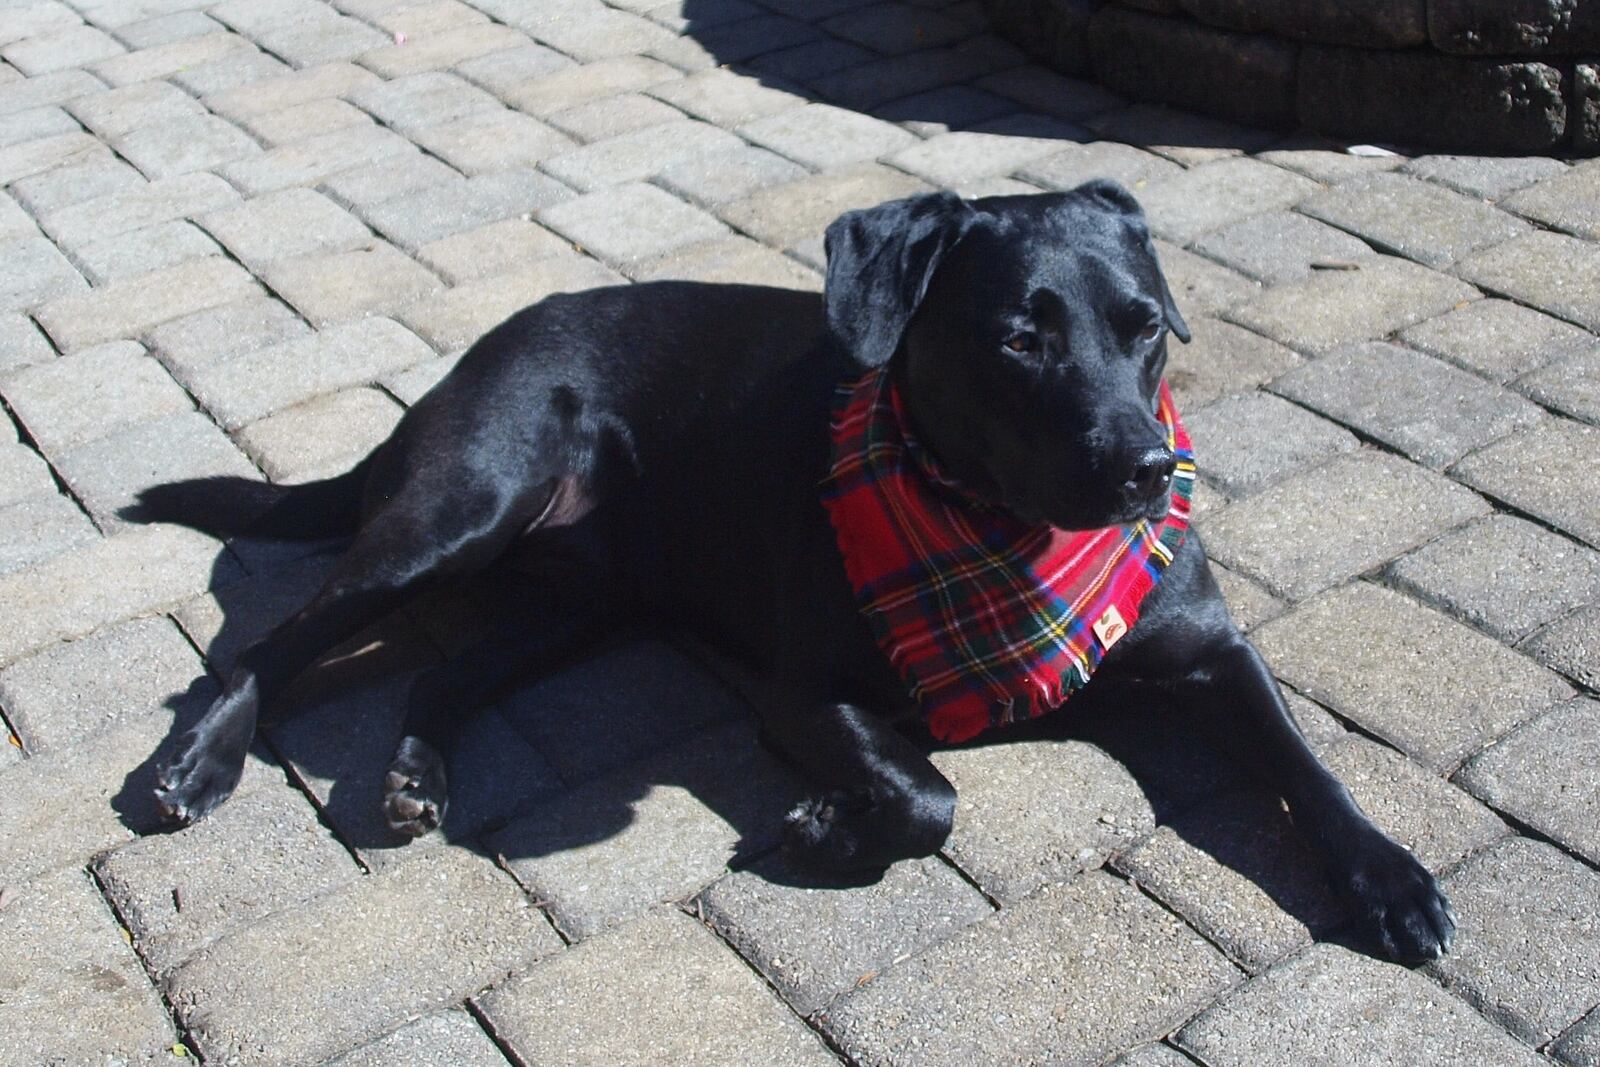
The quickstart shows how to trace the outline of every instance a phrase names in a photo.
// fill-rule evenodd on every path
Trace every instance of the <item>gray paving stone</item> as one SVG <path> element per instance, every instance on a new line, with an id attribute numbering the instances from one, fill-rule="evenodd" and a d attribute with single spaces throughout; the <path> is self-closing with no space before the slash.
<path id="1" fill-rule="evenodd" d="M 25 211 L 11 198 L 0 193 L 0 241 L 9 242 L 19 238 L 36 236 L 39 232 L 37 226 L 29 214 Z"/>
<path id="2" fill-rule="evenodd" d="M 1317 191 L 1317 184 L 1292 172 L 1250 159 L 1223 159 L 1168 177 L 1155 179 L 1137 191 L 1154 235 L 1185 245 L 1204 235 L 1254 214 L 1285 209 Z"/>
<path id="3" fill-rule="evenodd" d="M 121 189 L 70 204 L 43 216 L 41 223 L 46 232 L 64 246 L 77 247 L 150 226 L 238 203 L 240 197 L 223 180 L 209 173 L 178 176 L 144 184 L 126 185 Z"/>
<path id="4" fill-rule="evenodd" d="M 1264 393 L 1253 392 L 1224 398 L 1189 415 L 1186 419 L 1198 454 L 1203 459 L 1202 474 L 1232 496 L 1244 496 L 1333 455 L 1355 450 L 1359 444 L 1349 432 L 1299 407 Z"/>
<path id="5" fill-rule="evenodd" d="M 248 118 L 242 121 L 243 128 L 266 148 L 274 148 L 306 138 L 370 124 L 374 121 L 366 113 L 340 99 L 325 98 Z"/>
<path id="6" fill-rule="evenodd" d="M 117 281 L 89 292 L 59 297 L 42 306 L 34 316 L 64 351 L 138 334 L 173 318 L 260 292 L 250 274 L 224 257 L 214 256 L 182 262 L 176 266 Z"/>
<path id="7" fill-rule="evenodd" d="M 375 389 L 353 389 L 317 398 L 264 419 L 239 431 L 235 439 L 272 481 L 289 483 L 313 480 L 342 472 L 388 437 L 403 411 L 393 400 Z"/>
<path id="8" fill-rule="evenodd" d="M 53 489 L 49 492 L 28 497 L 0 509 L 0 574 L 16 572 L 96 538 L 97 530 L 72 500 L 56 493 Z"/>
<path id="9" fill-rule="evenodd" d="M 117 624 L 79 640 L 51 647 L 0 671 L 0 703 L 31 753 L 70 749 L 86 739 L 149 713 L 205 676 L 204 666 L 188 642 L 168 619 L 157 617 Z M 201 686 L 196 693 L 207 700 L 215 696 L 215 687 Z"/>
<path id="10" fill-rule="evenodd" d="M 1600 444 L 1600 429 L 1564 419 L 1552 418 L 1467 456 L 1451 472 L 1463 481 L 1539 517 L 1600 548 L 1600 514 L 1582 494 L 1572 492 L 1573 486 L 1582 484 L 1580 467 L 1589 450 Z"/>
<path id="11" fill-rule="evenodd" d="M 171 82 L 202 99 L 288 74 L 292 69 L 276 57 L 257 51 L 239 50 L 213 60 L 185 68 L 169 76 Z"/>
<path id="12" fill-rule="evenodd" d="M 1588 161 L 1560 171 L 1554 175 L 1506 198 L 1502 203 L 1510 210 L 1580 237 L 1600 240 L 1600 167 Z"/>
<path id="13" fill-rule="evenodd" d="M 80 637 L 104 625 L 171 604 L 215 583 L 220 584 L 237 579 L 237 571 L 219 558 L 220 544 L 207 536 L 176 527 L 152 526 L 89 543 L 43 562 L 23 572 L 0 577 L 0 603 L 15 620 L 0 638 L 0 662 L 8 663 L 50 642 Z"/>
<path id="14" fill-rule="evenodd" d="M 0 147 L 6 147 L 23 142 L 78 131 L 78 125 L 68 113 L 58 106 L 46 106 L 12 114 L 0 119 Z"/>
<path id="15" fill-rule="evenodd" d="M 1494 919 L 1467 924 L 1450 955 L 1428 967 L 1445 985 L 1516 1036 L 1538 1047 L 1551 1040 L 1593 1007 L 1595 977 L 1600 968 L 1600 875 L 1548 845 L 1517 836 L 1469 859 L 1445 880 L 1444 886 L 1459 914 Z"/>
<path id="16" fill-rule="evenodd" d="M 0 980 L 7 990 L 7 1010 L 0 1018 L 0 1040 L 18 1062 L 57 1063 L 64 1052 L 79 1061 L 152 1063 L 173 1059 L 169 1051 L 178 1038 L 154 988 L 149 984 L 132 949 L 124 943 L 116 919 L 84 871 L 67 870 L 12 888 L 15 898 L 0 916 L 0 932 L 9 948 L 0 966 Z"/>
<path id="17" fill-rule="evenodd" d="M 503 98 L 507 91 L 530 82 L 544 75 L 565 69 L 580 69 L 571 58 L 540 44 L 530 42 L 518 47 L 470 59 L 456 64 L 454 72 Z"/>
<path id="18" fill-rule="evenodd" d="M 229 802 L 206 819 L 177 833 L 142 838 L 99 857 L 93 869 L 131 932 L 140 955 L 157 974 L 164 975 L 219 938 L 295 908 L 324 893 L 358 880 L 362 874 L 347 852 L 319 823 L 316 812 L 303 796 L 285 784 L 272 784 Z"/>
<path id="19" fill-rule="evenodd" d="M 1473 198 L 1397 173 L 1380 173 L 1348 181 L 1304 200 L 1299 210 L 1361 236 L 1380 250 L 1400 255 L 1434 267 L 1446 265 L 1477 250 L 1495 245 L 1529 232 L 1523 221 Z"/>
<path id="20" fill-rule="evenodd" d="M 1060 141 L 1038 137 L 1016 137 L 993 133 L 970 131 L 956 131 L 938 135 L 894 153 L 886 158 L 887 163 L 937 185 L 950 185 L 1009 173 L 1043 156 L 1055 153 Z"/>
<path id="21" fill-rule="evenodd" d="M 953 870 L 935 858 L 895 864 L 872 886 L 844 890 L 791 869 L 777 856 L 719 880 L 695 899 L 699 914 L 745 958 L 754 964 L 802 1016 L 825 1007 L 835 996 L 872 979 L 902 957 L 920 951 L 992 913 L 993 908 Z"/>
<path id="22" fill-rule="evenodd" d="M 258 924 L 225 937 L 198 952 L 167 979 L 168 994 L 205 1056 L 242 1063 L 310 1064 L 371 1038 L 413 1014 L 444 1007 L 523 964 L 559 949 L 559 941 L 510 882 L 485 859 L 457 849 L 435 849 L 419 854 L 414 860 L 319 898 L 273 922 Z M 234 976 L 245 971 L 277 977 L 241 991 Z M 358 1002 L 346 995 L 351 988 L 363 990 Z"/>
<path id="23" fill-rule="evenodd" d="M 189 222 L 174 220 L 72 248 L 72 256 L 92 283 L 101 285 L 178 265 L 187 261 L 221 254 L 221 248 L 203 232 Z"/>
<path id="24" fill-rule="evenodd" d="M 1268 131 L 1239 126 L 1232 123 L 1154 105 L 1135 105 L 1106 112 L 1093 118 L 1088 124 L 1105 138 L 1140 145 L 1188 167 L 1192 167 L 1263 148 L 1277 140 L 1279 136 Z"/>
<path id="25" fill-rule="evenodd" d="M 1255 582 L 1231 571 L 1216 563 L 1211 568 L 1229 608 L 1230 616 L 1242 632 L 1248 632 L 1260 623 L 1277 616 L 1287 609 L 1287 605 Z"/>
<path id="26" fill-rule="evenodd" d="M 253 50 L 248 41 L 236 35 L 220 32 L 140 49 L 95 63 L 92 68 L 94 74 L 112 86 L 121 86 L 147 80 L 167 77 L 181 72 L 190 67 L 216 60 L 235 60 L 239 54 Z"/>
<path id="27" fill-rule="evenodd" d="M 103 58 L 123 53 L 126 49 L 113 38 L 95 27 L 79 25 L 19 41 L 4 48 L 3 55 L 7 62 L 26 75 L 32 76 L 85 66 Z"/>
<path id="28" fill-rule="evenodd" d="M 420 363 L 381 380 L 380 384 L 402 404 L 408 406 L 412 405 L 434 386 L 456 365 L 459 357 L 446 356 Z"/>
<path id="29" fill-rule="evenodd" d="M 116 138 L 142 128 L 206 114 L 204 107 L 192 97 L 165 81 L 149 81 L 98 93 L 91 93 L 68 102 L 67 109 L 90 130 L 104 138 Z"/>
<path id="30" fill-rule="evenodd" d="M 1273 592 L 1295 601 L 1363 572 L 1412 547 L 1489 511 L 1488 505 L 1471 492 L 1421 468 L 1385 454 L 1366 450 L 1335 458 L 1323 466 L 1270 487 L 1207 518 L 1204 528 L 1208 551 L 1226 565 L 1264 583 Z"/>
<path id="31" fill-rule="evenodd" d="M 135 169 L 122 161 L 107 157 L 100 157 L 76 165 L 56 168 L 13 183 L 10 189 L 14 197 L 32 213 L 41 217 L 60 208 L 117 192 L 125 192 L 145 185 L 146 181 Z"/>
<path id="32" fill-rule="evenodd" d="M 37 494 L 55 492 L 55 484 L 49 467 L 37 451 L 27 445 L 13 441 L 0 444 L 0 505 L 7 505 Z"/>
<path id="33" fill-rule="evenodd" d="M 1156 239 L 1154 246 L 1167 281 L 1178 305 L 1186 316 L 1214 315 L 1251 300 L 1262 291 L 1259 284 L 1230 269 L 1161 240 Z"/>
<path id="34" fill-rule="evenodd" d="M 956 823 L 945 850 L 986 892 L 1004 904 L 1013 904 L 1045 884 L 1062 881 L 1085 869 L 1100 865 L 1107 856 L 1147 833 L 1154 825 L 1154 813 L 1134 777 L 1118 762 L 1093 745 L 1081 741 L 1047 742 L 1033 741 L 957 749 L 935 753 L 934 763 L 958 790 Z"/>
<path id="35" fill-rule="evenodd" d="M 174 374 L 184 377 L 199 367 L 243 353 L 309 336 L 312 331 L 301 318 L 279 301 L 264 297 L 249 298 L 203 310 L 162 324 L 148 333 L 150 351 Z"/>
<path id="36" fill-rule="evenodd" d="M 1305 280 L 1318 269 L 1338 269 L 1372 259 L 1376 253 L 1359 238 L 1301 215 L 1289 212 L 1269 212 L 1246 219 L 1203 237 L 1195 243 L 1195 249 L 1269 285 Z"/>
<path id="37" fill-rule="evenodd" d="M 1276 797 L 1252 792 L 1231 794 L 1180 815 L 1113 861 L 1116 868 L 1177 912 L 1253 974 L 1346 920 L 1344 910 L 1329 892 L 1320 860 L 1297 835 L 1289 817 Z"/>
<path id="38" fill-rule="evenodd" d="M 665 166 L 654 177 L 655 183 L 700 205 L 713 206 L 736 201 L 769 187 L 804 179 L 809 174 L 803 167 L 766 150 L 740 144 L 725 149 L 687 155 Z"/>
<path id="39" fill-rule="evenodd" d="M 1593 1067 L 1600 1062 L 1600 1010 L 1592 1012 L 1572 1028 L 1548 1049 L 1551 1056 L 1563 1063 L 1579 1067 Z"/>
<path id="40" fill-rule="evenodd" d="M 1481 799 L 1593 861 L 1600 857 L 1600 836 L 1592 815 L 1600 796 L 1600 780 L 1594 769 L 1600 765 L 1600 703 L 1579 698 L 1527 723 L 1476 756 L 1456 776 L 1457 783 Z"/>
<path id="41" fill-rule="evenodd" d="M 790 84 L 806 84 L 817 78 L 870 61 L 874 54 L 856 45 L 830 38 L 826 38 L 763 54 L 748 61 L 748 65 L 752 70 Z"/>
<path id="42" fill-rule="evenodd" d="M 869 164 L 839 170 L 765 189 L 718 209 L 719 216 L 738 229 L 771 246 L 790 247 L 809 237 L 820 237 L 826 226 L 846 210 L 870 206 L 885 201 L 931 190 L 926 183 L 881 165 Z"/>
<path id="43" fill-rule="evenodd" d="M 982 90 L 1010 98 L 1032 111 L 1073 120 L 1115 109 L 1126 103 L 1119 96 L 1093 83 L 1066 77 L 1035 64 L 1019 66 L 980 78 L 973 84 Z"/>
<path id="44" fill-rule="evenodd" d="M 319 327 L 351 318 L 387 314 L 442 287 L 436 277 L 387 242 L 373 241 L 368 246 L 345 252 L 315 254 L 280 260 L 263 269 L 262 275 L 267 284 L 313 324 Z"/>
<path id="45" fill-rule="evenodd" d="M 134 342 L 117 342 L 67 356 L 29 369 L 6 380 L 0 391 L 35 440 L 49 456 L 105 435 L 125 425 L 193 407 L 184 391 Z"/>
<path id="46" fill-rule="evenodd" d="M 650 95 L 666 102 L 694 117 L 724 128 L 733 127 L 802 105 L 805 98 L 775 87 L 764 86 L 758 79 L 722 68 L 715 68 L 677 80 L 662 82 L 649 90 Z"/>
<path id="47" fill-rule="evenodd" d="M 1420 975 L 1365 957 L 1331 944 L 1319 945 L 1241 988 L 1179 1031 L 1176 1042 L 1207 1064 L 1226 1067 L 1272 1062 L 1351 1067 L 1375 1067 L 1395 1063 L 1490 1063 L 1531 1067 L 1546 1061 Z"/>
<path id="48" fill-rule="evenodd" d="M 1386 589 L 1360 583 L 1330 593 L 1256 629 L 1251 636 L 1277 674 L 1300 691 L 1407 752 L 1437 771 L 1447 771 L 1520 723 L 1571 695 L 1570 687 L 1556 675 L 1489 638 Z M 1425 666 L 1449 661 L 1454 667 L 1444 678 Z"/>
<path id="49" fill-rule="evenodd" d="M 908 96 L 873 109 L 873 117 L 896 123 L 921 136 L 935 136 L 949 131 L 962 129 L 1017 113 L 1020 105 L 1008 98 L 961 85 L 951 85 Z"/>
<path id="50" fill-rule="evenodd" d="M 685 897 L 718 877 L 735 852 L 754 852 L 775 844 L 783 815 L 800 795 L 799 784 L 756 748 L 750 726 L 735 723 L 687 739 L 657 755 L 530 808 L 523 816 L 490 836 L 489 845 L 537 899 L 548 902 L 554 919 L 569 936 L 579 940 L 639 914 L 660 901 Z"/>
<path id="51" fill-rule="evenodd" d="M 1111 1067 L 1186 1067 L 1193 1062 L 1167 1045 L 1155 1043 L 1145 1045 L 1114 1061 Z"/>
<path id="52" fill-rule="evenodd" d="M 491 95 L 454 75 L 440 72 L 426 72 L 356 89 L 346 94 L 350 101 L 402 133 L 411 134 L 429 126 L 462 118 L 477 111 L 502 109 L 500 103 Z"/>
<path id="53" fill-rule="evenodd" d="M 869 60 L 865 63 L 806 80 L 807 86 L 821 96 L 837 105 L 859 111 L 870 111 L 890 102 L 938 88 L 963 83 L 995 70 L 996 64 L 985 54 L 954 48 L 945 48 Z"/>
<path id="54" fill-rule="evenodd" d="M 970 36 L 972 32 L 966 23 L 946 16 L 937 11 L 897 5 L 879 5 L 837 15 L 822 21 L 819 25 L 835 36 L 885 54 L 895 54 L 951 44 Z"/>
<path id="55" fill-rule="evenodd" d="M 661 908 L 627 925 L 575 946 L 478 998 L 477 1004 L 498 1035 L 528 1063 L 615 1064 L 756 1062 L 776 1065 L 829 1064 L 837 1062 L 818 1039 L 776 999 L 746 966 L 690 917 Z M 696 1005 L 694 1012 L 682 1011 L 689 1000 Z"/>
<path id="56" fill-rule="evenodd" d="M 58 296 L 87 291 L 88 286 L 80 274 L 49 240 L 43 237 L 33 237 L 11 242 L 0 249 L 0 311 L 26 311 Z"/>
<path id="57" fill-rule="evenodd" d="M 81 17 L 63 3 L 42 2 L 33 4 L 15 6 L 0 14 L 0 43 L 9 44 L 27 38 L 70 28 L 82 22 Z"/>
<path id="58" fill-rule="evenodd" d="M 725 226 L 715 218 L 674 198 L 666 191 L 644 184 L 628 184 L 593 193 L 547 208 L 538 214 L 538 221 L 601 258 L 616 263 L 665 252 L 682 245 L 727 234 Z"/>
<path id="59" fill-rule="evenodd" d="M 323 196 L 309 189 L 289 189 L 252 199 L 244 205 L 201 217 L 201 224 L 247 266 L 258 269 L 283 258 L 305 254 L 349 251 L 370 240 L 371 234 L 367 227 Z"/>
<path id="60" fill-rule="evenodd" d="M 327 550 L 263 571 L 221 589 L 203 593 L 178 606 L 171 614 L 190 640 L 200 649 L 214 674 L 221 678 L 231 673 L 240 652 L 302 607 L 318 590 L 327 577 L 335 558 Z"/>
<path id="61" fill-rule="evenodd" d="M 821 291 L 822 275 L 791 258 L 743 237 L 727 237 L 713 239 L 682 247 L 659 256 L 640 260 L 623 268 L 628 276 L 637 281 L 683 279 L 718 283 L 767 285 L 785 288 Z"/>
<path id="62" fill-rule="evenodd" d="M 247 195 L 252 196 L 297 185 L 315 185 L 341 172 L 399 155 L 414 153 L 416 149 L 412 143 L 390 130 L 374 125 L 352 127 L 298 140 L 222 167 L 222 175 Z"/>
<path id="63" fill-rule="evenodd" d="M 534 223 L 520 218 L 510 218 L 422 245 L 416 252 L 418 260 L 453 285 L 506 273 L 539 260 L 572 254 L 571 243 Z"/>
<path id="64" fill-rule="evenodd" d="M 423 299 L 399 312 L 401 319 L 439 352 L 450 353 L 461 351 L 517 311 L 557 292 L 572 292 L 626 281 L 621 275 L 587 257 L 569 253 L 536 261 L 512 272 L 481 279 Z"/>
<path id="65" fill-rule="evenodd" d="M 1188 316 L 1193 338 L 1188 345 L 1169 343 L 1169 361 L 1165 376 L 1182 411 L 1193 411 L 1222 397 L 1252 389 L 1301 364 L 1301 357 L 1282 345 L 1228 323 L 1210 318 Z M 1209 464 L 1207 457 L 1201 456 L 1202 462 Z"/>
<path id="66" fill-rule="evenodd" d="M 432 184 L 408 195 L 397 196 L 361 210 L 363 217 L 377 230 L 406 249 L 413 249 L 463 230 L 513 217 L 526 217 L 533 212 L 572 198 L 568 187 L 530 169 L 518 168 L 449 182 Z"/>
<path id="67" fill-rule="evenodd" d="M 741 142 L 731 134 L 708 124 L 687 119 L 652 126 L 565 152 L 544 160 L 541 168 L 571 186 L 585 192 L 650 178 L 680 159 L 743 147 Z"/>
<path id="68" fill-rule="evenodd" d="M 1488 200 L 1499 200 L 1512 192 L 1565 170 L 1567 166 L 1559 160 L 1546 157 L 1502 157 L 1427 155 L 1406 161 L 1400 169 L 1466 194 Z"/>
<path id="69" fill-rule="evenodd" d="M 1525 649 L 1542 662 L 1568 675 L 1590 689 L 1600 689 L 1600 636 L 1600 626 L 1600 606 L 1591 606 L 1555 623 L 1529 640 Z"/>
<path id="70" fill-rule="evenodd" d="M 1384 257 L 1350 270 L 1319 271 L 1305 281 L 1276 287 L 1228 314 L 1227 318 L 1299 350 L 1318 355 L 1342 344 L 1383 337 L 1395 331 L 1440 314 L 1478 297 L 1476 291 L 1456 280 L 1402 260 Z"/>
<path id="71" fill-rule="evenodd" d="M 466 1011 L 452 1009 L 423 1017 L 369 1044 L 329 1062 L 326 1067 L 385 1067 L 397 1063 L 446 1063 L 460 1067 L 506 1067 L 507 1063 L 494 1042 Z"/>
<path id="72" fill-rule="evenodd" d="M 227 475 L 254 479 L 260 476 L 254 467 L 205 415 L 190 411 L 137 424 L 67 451 L 55 460 L 62 477 L 90 512 L 101 529 L 110 534 L 126 527 L 118 511 L 134 503 L 139 492 L 156 485 L 184 479 Z"/>
<path id="73" fill-rule="evenodd" d="M 19 314 L 0 314 L 0 374 L 9 374 L 14 371 L 48 361 L 55 357 L 55 352 L 44 336 L 29 319 Z"/>
<path id="74" fill-rule="evenodd" d="M 1341 347 L 1272 381 L 1271 390 L 1329 415 L 1437 470 L 1450 464 L 1468 452 L 1539 422 L 1544 417 L 1539 408 L 1506 390 L 1411 349 L 1382 341 Z"/>
<path id="75" fill-rule="evenodd" d="M 174 118 L 153 126 L 143 126 L 111 142 L 119 154 L 151 178 L 170 178 L 175 174 L 211 170 L 226 163 L 261 152 L 261 148 L 243 130 L 214 115 L 194 115 L 194 117 Z"/>
<path id="76" fill-rule="evenodd" d="M 1236 981 L 1238 972 L 1201 937 L 1128 885 L 1093 871 L 1063 885 L 1051 885 L 1021 903 L 967 929 L 842 998 L 819 1019 L 826 1031 L 855 1062 L 878 1064 L 913 1060 L 925 1064 L 1026 1063 L 1096 1064 L 1136 1042 L 1158 1037 Z M 1036 996 L 1041 986 L 1052 990 L 1048 997 Z"/>
<path id="77" fill-rule="evenodd" d="M 849 110 L 818 102 L 764 117 L 737 127 L 736 132 L 744 138 L 812 168 L 828 169 L 889 155 L 915 142 L 914 135 L 895 126 Z"/>
<path id="78" fill-rule="evenodd" d="M 1467 257 L 1456 265 L 1456 272 L 1467 280 L 1593 330 L 1600 330 L 1600 249 L 1591 242 L 1550 232 L 1535 232 Z"/>
<path id="79" fill-rule="evenodd" d="M 572 148 L 573 142 L 566 136 L 530 116 L 503 109 L 477 112 L 415 131 L 412 136 L 418 145 L 468 175 L 487 174 L 515 167 L 527 167 L 557 158 Z"/>
<path id="80" fill-rule="evenodd" d="M 178 10 L 168 13 L 117 25 L 112 34 L 130 48 L 141 49 L 224 31 L 224 26 L 197 10 Z"/>
<path id="81" fill-rule="evenodd" d="M 361 64 L 388 78 L 393 78 L 426 71 L 442 70 L 471 59 L 529 44 L 527 37 L 509 26 L 485 23 L 460 26 L 434 34 L 412 37 L 386 47 L 375 49 L 360 56 Z"/>
<path id="82" fill-rule="evenodd" d="M 262 30 L 256 38 L 262 48 L 298 67 L 309 67 L 363 55 L 392 43 L 392 39 L 358 20 L 339 17 L 325 17 L 312 20 L 279 23 Z"/>
<path id="83" fill-rule="evenodd" d="M 1600 599 L 1600 554 L 1516 517 L 1497 513 L 1425 546 L 1391 565 L 1388 574 L 1401 588 L 1510 644 L 1517 642 L 1541 626 L 1593 600 Z"/>
<path id="84" fill-rule="evenodd" d="M 79 70 L 65 70 L 42 76 L 30 77 L 0 88 L 0 116 L 37 107 L 59 104 L 85 94 L 104 90 L 104 84 L 87 72 Z"/>
<path id="85" fill-rule="evenodd" d="M 320 99 L 343 96 L 379 83 L 380 79 L 369 71 L 347 63 L 331 63 L 255 80 L 237 87 L 205 95 L 203 102 L 209 110 L 228 119 L 240 121 L 249 117 L 288 108 Z"/>
<path id="86" fill-rule="evenodd" d="M 1600 341 L 1581 353 L 1555 362 L 1542 369 L 1524 376 L 1513 383 L 1515 388 L 1539 402 L 1590 423 L 1600 424 Z"/>
<path id="87" fill-rule="evenodd" d="M 1485 298 L 1402 330 L 1399 337 L 1408 344 L 1501 383 L 1555 359 L 1577 354 L 1594 343 L 1594 336 L 1574 326 L 1509 301 Z"/>
<path id="88" fill-rule="evenodd" d="M 661 101 L 639 93 L 625 93 L 593 101 L 549 115 L 545 121 L 552 127 L 581 142 L 596 141 L 629 133 L 665 122 L 682 120 L 684 112 Z"/>
<path id="89" fill-rule="evenodd" d="M 184 378 L 195 396 L 227 430 L 237 429 L 280 410 L 322 394 L 369 383 L 387 374 L 434 356 L 433 350 L 392 319 L 374 317 L 339 323 L 312 336 L 245 354 L 200 368 Z"/>
<path id="90" fill-rule="evenodd" d="M 416 193 L 436 184 L 455 182 L 460 178 L 459 173 L 436 158 L 418 153 L 407 153 L 386 158 L 381 161 L 338 173 L 321 182 L 321 188 L 338 203 L 354 210 L 362 210 L 392 199 Z"/>

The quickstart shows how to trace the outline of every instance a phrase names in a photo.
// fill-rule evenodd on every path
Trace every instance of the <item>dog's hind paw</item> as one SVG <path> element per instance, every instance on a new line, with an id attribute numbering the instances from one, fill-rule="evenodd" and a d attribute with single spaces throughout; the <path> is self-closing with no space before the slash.
<path id="1" fill-rule="evenodd" d="M 797 862 L 810 868 L 835 872 L 885 866 L 890 861 L 874 855 L 877 850 L 868 845 L 871 835 L 869 829 L 875 807 L 868 793 L 836 791 L 825 796 L 806 798 L 786 815 L 784 847 Z"/>
<path id="2" fill-rule="evenodd" d="M 192 730 L 181 738 L 179 754 L 158 769 L 155 797 L 159 811 L 165 819 L 180 826 L 192 824 L 205 816 L 229 796 L 239 783 L 243 770 L 244 754 L 217 753 Z"/>
<path id="3" fill-rule="evenodd" d="M 448 801 L 448 791 L 444 760 L 438 751 L 420 738 L 409 736 L 403 738 L 384 777 L 382 805 L 385 817 L 391 828 L 409 837 L 419 837 L 439 827 L 443 823 Z"/>
<path id="4" fill-rule="evenodd" d="M 1449 952 L 1458 924 L 1452 907 L 1431 873 L 1407 850 L 1381 834 L 1377 833 L 1354 852 L 1355 859 L 1331 872 L 1335 887 L 1355 907 L 1369 936 L 1373 937 L 1384 953 L 1399 963 L 1414 964 L 1437 959 Z"/>

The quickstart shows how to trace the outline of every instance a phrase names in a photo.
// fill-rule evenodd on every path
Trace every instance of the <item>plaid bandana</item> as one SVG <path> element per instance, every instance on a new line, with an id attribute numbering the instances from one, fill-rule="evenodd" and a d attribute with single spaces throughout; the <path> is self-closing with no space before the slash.
<path id="1" fill-rule="evenodd" d="M 1108 649 L 1137 622 L 1140 606 L 1185 538 L 1195 468 L 1191 446 L 1164 381 L 1160 388 L 1157 415 L 1178 458 L 1169 513 L 1164 519 L 1076 532 L 1027 523 L 973 500 L 936 470 L 929 455 L 912 438 L 888 370 L 881 368 L 839 388 L 832 425 L 832 463 L 822 491 L 851 584 L 878 642 L 910 688 L 933 735 L 942 741 L 961 742 L 992 726 L 1034 717 L 1061 704 L 1088 680 Z"/>

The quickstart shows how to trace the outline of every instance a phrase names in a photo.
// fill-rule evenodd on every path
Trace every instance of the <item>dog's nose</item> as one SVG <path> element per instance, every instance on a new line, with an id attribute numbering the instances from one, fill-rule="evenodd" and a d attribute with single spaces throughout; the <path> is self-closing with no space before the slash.
<path id="1" fill-rule="evenodd" d="M 1124 489 L 1133 501 L 1149 501 L 1155 499 L 1169 488 L 1176 466 L 1176 458 L 1173 452 L 1164 447 L 1146 449 L 1133 454 L 1128 458 L 1124 483 Z"/>

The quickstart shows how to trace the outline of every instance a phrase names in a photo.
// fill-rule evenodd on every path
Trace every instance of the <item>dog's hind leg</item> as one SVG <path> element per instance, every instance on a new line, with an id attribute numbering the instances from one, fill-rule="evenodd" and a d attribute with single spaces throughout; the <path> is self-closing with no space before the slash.
<path id="1" fill-rule="evenodd" d="M 258 721 L 287 683 L 335 645 L 394 610 L 437 578 L 479 570 L 495 559 L 550 499 L 550 486 L 521 488 L 469 470 L 456 472 L 449 487 L 425 477 L 404 481 L 364 522 L 360 530 L 313 599 L 294 616 L 243 652 L 222 694 L 192 730 L 179 738 L 177 754 L 160 768 L 156 796 L 164 815 L 182 824 L 202 817 L 229 795 L 238 783 Z"/>

